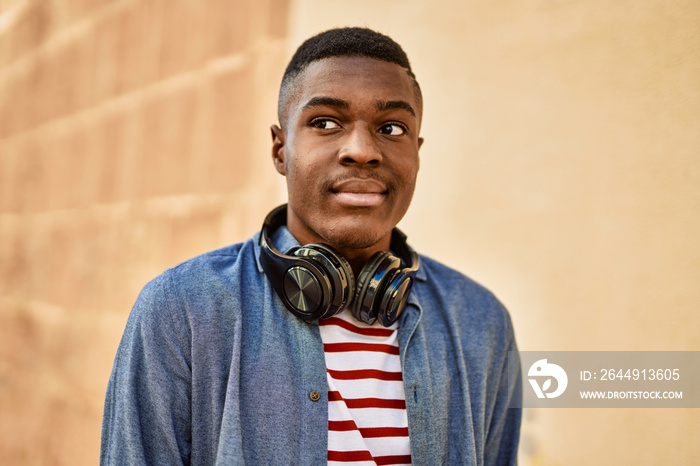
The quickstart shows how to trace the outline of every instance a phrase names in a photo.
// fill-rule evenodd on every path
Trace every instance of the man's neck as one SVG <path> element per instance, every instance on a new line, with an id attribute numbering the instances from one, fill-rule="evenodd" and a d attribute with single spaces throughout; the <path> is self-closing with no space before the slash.
<path id="1" fill-rule="evenodd" d="M 302 246 L 310 243 L 321 243 L 328 244 L 334 248 L 347 260 L 351 267 L 356 277 L 370 258 L 378 251 L 389 251 L 391 243 L 391 233 L 387 235 L 375 244 L 365 248 L 353 248 L 340 246 L 327 241 L 298 225 L 294 221 L 290 221 L 286 227 L 292 235 Z"/>

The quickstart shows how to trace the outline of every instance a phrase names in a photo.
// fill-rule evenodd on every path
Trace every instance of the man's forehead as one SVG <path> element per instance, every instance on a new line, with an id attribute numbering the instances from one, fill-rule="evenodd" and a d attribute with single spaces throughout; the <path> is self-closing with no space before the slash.
<path id="1" fill-rule="evenodd" d="M 305 80 L 318 80 L 322 82 L 332 79 L 339 81 L 345 81 L 364 77 L 375 80 L 381 78 L 408 83 L 414 81 L 407 69 L 395 63 L 385 61 L 373 58 L 361 56 L 339 56 L 335 57 L 328 57 L 314 61 L 308 64 L 300 74 L 299 77 Z"/>
<path id="2" fill-rule="evenodd" d="M 302 110 L 318 107 L 332 107 L 345 110 L 349 110 L 353 107 L 351 101 L 325 96 L 315 96 L 308 100 L 309 101 L 302 102 Z M 416 111 L 410 103 L 404 100 L 374 100 L 374 106 L 376 110 L 382 112 L 390 110 L 399 109 L 404 110 L 416 117 Z"/>
<path id="3" fill-rule="evenodd" d="M 326 58 L 312 62 L 301 72 L 293 85 L 297 87 L 294 93 L 299 97 L 298 104 L 305 106 L 309 100 L 321 97 L 334 97 L 338 95 L 348 95 L 358 89 L 372 89 L 379 97 L 381 93 L 380 101 L 407 101 L 416 106 L 416 87 L 415 82 L 406 69 L 397 64 L 372 58 L 352 56 Z M 364 97 L 363 93 L 358 95 Z"/>
<path id="4" fill-rule="evenodd" d="M 282 127 L 286 129 L 288 118 L 298 114 L 311 99 L 328 97 L 345 100 L 350 103 L 363 101 L 366 106 L 378 102 L 405 102 L 404 108 L 421 120 L 422 116 L 422 97 L 420 89 L 411 72 L 399 64 L 369 57 L 352 55 L 327 57 L 311 62 L 295 76 L 283 82 L 280 94 L 278 113 Z M 367 98 L 371 92 L 373 99 L 370 103 Z M 408 110 L 409 106 L 413 111 Z"/>

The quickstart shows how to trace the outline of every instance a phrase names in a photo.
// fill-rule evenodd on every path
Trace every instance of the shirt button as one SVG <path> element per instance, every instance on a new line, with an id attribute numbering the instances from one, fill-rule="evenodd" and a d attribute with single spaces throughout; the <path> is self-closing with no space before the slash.
<path id="1" fill-rule="evenodd" d="M 315 390 L 314 390 L 310 392 L 309 396 L 310 400 L 315 402 L 319 400 L 321 396 L 319 392 Z"/>

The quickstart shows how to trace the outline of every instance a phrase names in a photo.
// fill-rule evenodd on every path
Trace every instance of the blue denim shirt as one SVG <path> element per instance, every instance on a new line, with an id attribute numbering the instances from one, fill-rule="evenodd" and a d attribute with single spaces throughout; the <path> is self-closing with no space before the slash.
<path id="1" fill-rule="evenodd" d="M 306 323 L 286 310 L 270 286 L 259 263 L 258 235 L 245 242 L 201 255 L 164 272 L 143 289 L 131 313 L 117 353 L 106 396 L 102 435 L 101 465 L 153 465 L 326 464 L 328 423 L 326 367 L 318 325 Z M 520 425 L 521 410 L 507 407 L 514 397 L 521 397 L 521 380 L 507 377 L 505 368 L 508 352 L 516 349 L 510 316 L 490 292 L 457 272 L 423 256 L 406 309 L 400 318 L 399 339 L 413 464 L 515 465 Z M 273 240 L 279 250 L 285 251 L 299 243 L 282 227 Z M 310 392 L 319 391 L 321 399 L 312 402 Z"/>

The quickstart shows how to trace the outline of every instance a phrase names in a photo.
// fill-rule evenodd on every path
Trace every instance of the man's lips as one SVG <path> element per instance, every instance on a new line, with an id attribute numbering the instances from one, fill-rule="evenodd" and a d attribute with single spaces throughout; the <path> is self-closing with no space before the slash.
<path id="1" fill-rule="evenodd" d="M 378 194 L 382 194 L 385 193 L 387 189 L 385 184 L 375 179 L 350 178 L 334 183 L 331 187 L 331 191 L 338 193 L 342 192 L 347 193 Z"/>
<path id="2" fill-rule="evenodd" d="M 331 191 L 335 196 L 336 200 L 342 204 L 358 207 L 371 207 L 380 205 L 384 200 L 387 189 L 385 184 L 375 179 L 367 179 L 353 178 L 334 183 L 331 187 Z"/>

